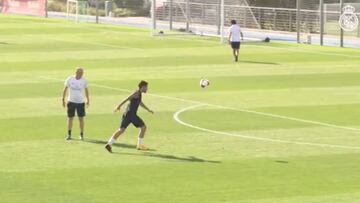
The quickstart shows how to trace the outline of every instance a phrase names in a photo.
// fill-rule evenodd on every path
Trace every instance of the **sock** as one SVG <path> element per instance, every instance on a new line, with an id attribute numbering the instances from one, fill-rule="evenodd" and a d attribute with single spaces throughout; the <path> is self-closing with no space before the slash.
<path id="1" fill-rule="evenodd" d="M 112 145 L 116 140 L 115 139 L 111 137 L 108 142 L 109 145 Z"/>
<path id="2" fill-rule="evenodd" d="M 68 130 L 68 135 L 71 136 L 71 130 Z"/>
<path id="3" fill-rule="evenodd" d="M 82 133 L 81 131 L 80 136 L 83 137 L 83 132 Z"/>
<path id="4" fill-rule="evenodd" d="M 143 138 L 138 137 L 138 141 L 137 145 L 141 145 L 142 144 L 142 140 Z"/>

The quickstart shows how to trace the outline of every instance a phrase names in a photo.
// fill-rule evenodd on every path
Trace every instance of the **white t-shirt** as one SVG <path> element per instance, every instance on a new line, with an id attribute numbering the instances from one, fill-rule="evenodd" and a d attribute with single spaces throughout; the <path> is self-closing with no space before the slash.
<path id="1" fill-rule="evenodd" d="M 87 89 L 87 81 L 83 77 L 78 80 L 74 77 L 76 76 L 71 76 L 67 78 L 65 82 L 65 86 L 69 88 L 69 93 L 68 100 L 69 102 L 78 103 L 84 103 L 84 91 L 86 87 Z"/>
<path id="2" fill-rule="evenodd" d="M 241 36 L 240 34 L 241 30 L 240 26 L 239 26 L 236 24 L 232 25 L 231 25 L 229 29 L 229 33 L 231 33 L 231 37 L 230 41 L 233 42 L 240 42 L 240 38 Z"/>

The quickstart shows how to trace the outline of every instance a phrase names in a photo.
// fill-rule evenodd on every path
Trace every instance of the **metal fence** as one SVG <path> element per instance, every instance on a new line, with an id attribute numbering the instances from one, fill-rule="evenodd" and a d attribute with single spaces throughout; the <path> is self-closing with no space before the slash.
<path id="1" fill-rule="evenodd" d="M 236 19 L 242 28 L 259 29 L 281 31 L 287 31 L 291 32 L 296 31 L 297 10 L 295 9 L 274 8 L 260 7 L 229 5 L 224 5 L 225 18 L 224 25 L 228 27 L 231 19 Z M 199 24 L 212 25 L 217 26 L 220 30 L 220 4 L 189 3 L 189 14 L 190 18 L 189 20 L 191 24 Z M 157 20 L 180 22 L 187 22 L 186 2 L 180 2 L 174 3 L 171 10 L 170 7 L 169 2 L 164 2 L 163 5 L 157 8 L 156 16 Z M 301 32 L 315 32 L 319 31 L 319 20 L 320 16 L 318 11 L 308 10 L 301 10 L 300 13 Z"/>
<path id="2" fill-rule="evenodd" d="M 47 0 L 47 13 L 56 13 L 60 14 L 63 13 L 68 13 L 70 18 L 74 18 L 77 12 L 78 14 L 78 20 L 81 21 L 89 20 L 92 21 L 100 17 L 112 17 L 116 18 L 129 17 L 150 17 L 150 0 Z M 78 8 L 76 8 L 76 4 L 78 4 Z"/>
<path id="3" fill-rule="evenodd" d="M 318 0 L 319 4 L 312 2 L 301 0 L 297 0 L 297 7 L 291 8 L 277 8 L 253 6 L 249 5 L 248 0 L 130 0 L 48 0 L 47 7 L 50 17 L 59 17 L 80 22 L 84 21 L 91 22 L 134 25 L 151 28 L 153 33 L 169 33 L 165 30 L 178 30 L 207 35 L 212 35 L 219 36 L 222 40 L 227 34 L 227 29 L 231 19 L 236 19 L 240 25 L 244 29 L 246 37 L 262 39 L 266 37 L 282 40 L 292 40 L 301 43 L 305 42 L 326 45 L 334 45 L 347 46 L 354 42 L 358 43 L 358 47 L 360 47 L 360 26 L 356 30 L 349 32 L 344 32 L 339 26 L 339 19 L 343 12 L 340 8 L 342 8 L 346 5 L 351 5 L 355 7 L 356 11 L 355 15 L 360 19 L 360 0 Z M 67 8 L 66 4 L 68 1 L 78 2 L 78 9 L 75 3 L 71 3 Z"/>
<path id="4" fill-rule="evenodd" d="M 353 2 L 351 3 L 346 3 L 340 0 L 344 4 L 336 3 L 321 4 L 324 6 L 311 5 L 313 10 L 301 8 L 301 1 L 299 0 L 297 8 L 279 8 L 257 7 L 246 5 L 230 5 L 224 0 L 212 4 L 206 3 L 191 2 L 190 0 L 183 1 L 179 0 L 169 0 L 159 5 L 158 3 L 153 9 L 153 20 L 158 21 L 162 23 L 169 22 L 169 29 L 178 28 L 180 24 L 187 31 L 195 31 L 206 34 L 219 35 L 226 32 L 226 28 L 222 33 L 222 29 L 227 27 L 232 19 L 236 19 L 242 28 L 252 30 L 257 30 L 260 32 L 266 32 L 275 31 L 279 33 L 290 34 L 296 34 L 296 40 L 299 42 L 310 42 L 312 38 L 320 44 L 326 44 L 323 38 L 331 38 L 340 40 L 340 45 L 343 46 L 343 39 L 360 38 L 360 26 L 355 30 L 351 32 L 343 32 L 339 26 L 339 18 L 343 12 L 340 8 L 346 5 L 351 5 L 355 7 L 360 7 L 360 3 Z M 356 15 L 360 20 L 360 8 L 358 8 Z M 174 28 L 174 24 L 179 25 Z M 154 26 L 156 30 L 156 22 Z"/>

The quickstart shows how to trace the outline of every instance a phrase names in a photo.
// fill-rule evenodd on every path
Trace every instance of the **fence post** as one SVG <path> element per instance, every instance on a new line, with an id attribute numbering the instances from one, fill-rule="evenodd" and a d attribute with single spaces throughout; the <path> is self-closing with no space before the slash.
<path id="1" fill-rule="evenodd" d="M 221 0 L 220 13 L 220 21 L 221 25 L 220 26 L 220 31 L 221 39 L 220 41 L 222 45 L 224 42 L 224 29 L 225 13 L 224 0 Z"/>
<path id="2" fill-rule="evenodd" d="M 203 4 L 201 4 L 201 23 L 204 24 L 205 14 L 205 5 Z"/>
<path id="3" fill-rule="evenodd" d="M 75 16 L 77 24 L 79 21 L 79 3 L 77 0 L 75 6 L 76 4 L 76 9 L 75 7 L 76 11 L 76 18 Z"/>
<path id="4" fill-rule="evenodd" d="M 276 17 L 277 19 L 277 14 L 275 9 L 273 9 L 273 30 L 276 30 L 277 26 L 276 25 L 277 20 Z"/>
<path id="5" fill-rule="evenodd" d="M 152 0 L 151 11 L 152 25 L 152 29 L 153 33 L 152 34 L 154 34 L 154 32 L 155 32 L 157 28 L 156 21 L 156 0 Z"/>
<path id="6" fill-rule="evenodd" d="M 186 31 L 189 32 L 190 30 L 190 0 L 186 0 Z"/>
<path id="7" fill-rule="evenodd" d="M 174 18 L 175 16 L 175 23 L 178 19 L 178 8 L 175 7 L 175 13 Z M 181 4 L 179 5 L 180 4 L 176 4 L 181 8 L 182 8 Z"/>
<path id="8" fill-rule="evenodd" d="M 292 22 L 293 24 L 292 20 L 293 16 L 292 17 L 292 12 L 293 11 L 289 10 L 289 32 L 292 32 Z"/>
<path id="9" fill-rule="evenodd" d="M 66 14 L 66 19 L 69 20 L 69 1 L 67 0 L 66 9 L 67 9 Z"/>
<path id="10" fill-rule="evenodd" d="M 320 45 L 323 46 L 324 42 L 324 0 L 320 0 Z"/>
<path id="11" fill-rule="evenodd" d="M 300 16 L 301 18 L 300 14 L 301 16 L 300 10 L 301 12 L 300 7 L 300 0 L 297 0 L 297 5 L 296 18 L 296 22 L 297 38 L 297 43 L 300 43 L 301 39 L 300 41 Z"/>
<path id="12" fill-rule="evenodd" d="M 95 2 L 96 6 L 96 23 L 99 23 L 99 0 L 96 0 L 96 4 Z"/>
<path id="13" fill-rule="evenodd" d="M 221 27 L 220 29 L 221 21 L 220 23 L 221 19 L 220 21 L 221 11 L 221 7 L 220 9 L 221 5 L 221 0 L 219 0 L 218 3 L 218 5 L 216 5 L 216 9 L 217 15 L 216 19 L 217 29 L 217 35 L 220 35 L 220 31 Z"/>
<path id="14" fill-rule="evenodd" d="M 48 18 L 48 0 L 45 0 L 45 18 Z M 1 6 L 1 1 L 0 3 L 0 8 Z"/>
<path id="15" fill-rule="evenodd" d="M 169 0 L 169 29 L 172 30 L 173 28 L 173 0 Z"/>
<path id="16" fill-rule="evenodd" d="M 244 9 L 244 28 L 248 27 L 247 26 L 247 9 Z"/>
<path id="17" fill-rule="evenodd" d="M 344 47 L 344 31 L 340 26 L 340 47 Z M 344 1 L 342 0 L 340 0 L 340 17 L 343 13 Z"/>
<path id="18" fill-rule="evenodd" d="M 262 28 L 262 21 L 260 20 L 262 20 L 261 16 L 262 18 L 261 10 L 258 10 L 258 22 L 261 30 Z"/>

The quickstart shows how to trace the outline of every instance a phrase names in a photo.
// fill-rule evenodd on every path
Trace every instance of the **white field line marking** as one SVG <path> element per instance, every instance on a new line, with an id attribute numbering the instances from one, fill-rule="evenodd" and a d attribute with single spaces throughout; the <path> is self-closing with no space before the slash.
<path id="1" fill-rule="evenodd" d="M 84 44 L 98 46 L 106 47 L 110 48 L 125 49 L 141 50 L 143 49 L 138 48 L 122 46 L 118 45 L 106 44 L 107 43 L 93 42 L 83 41 L 79 40 L 79 41 L 74 40 L 70 40 L 61 38 L 55 38 L 51 37 L 41 36 L 41 38 L 44 38 L 50 40 L 62 42 L 68 42 L 80 44 Z M 29 34 L 25 36 L 29 36 L 32 37 L 35 35 L 29 35 Z"/>
<path id="2" fill-rule="evenodd" d="M 180 119 L 179 116 L 184 112 L 197 108 L 202 107 L 208 105 L 199 104 L 198 105 L 194 105 L 189 107 L 184 108 L 174 113 L 173 118 L 174 118 L 176 122 L 187 127 L 214 134 L 224 135 L 228 136 L 237 137 L 245 139 L 255 140 L 259 141 L 268 142 L 280 143 L 291 144 L 301 145 L 314 146 L 321 147 L 334 148 L 349 149 L 353 149 L 360 150 L 360 147 L 352 146 L 335 145 L 329 144 L 314 143 L 308 142 L 288 141 L 279 139 L 275 139 L 259 137 L 250 136 L 232 133 L 228 133 L 226 132 L 213 130 L 193 125 L 185 122 Z"/>
<path id="3" fill-rule="evenodd" d="M 321 122 L 316 121 L 308 120 L 297 118 L 286 116 L 279 115 L 275 114 L 268 113 L 256 111 L 244 109 L 240 109 L 228 107 L 225 107 L 217 105 L 208 105 L 210 106 L 231 110 L 243 112 L 260 115 L 270 117 L 287 120 L 290 120 L 304 123 L 313 124 L 321 126 L 329 127 L 334 128 L 360 132 L 360 130 L 359 128 L 355 128 L 344 126 L 343 126 L 332 124 Z"/>
<path id="4" fill-rule="evenodd" d="M 299 52 L 317 54 L 321 55 L 334 56 L 340 56 L 354 58 L 360 58 L 360 56 L 350 55 L 345 54 L 329 53 L 318 51 L 312 51 L 303 49 L 298 47 L 294 47 L 293 49 L 289 48 L 281 47 L 265 46 L 261 45 L 251 45 L 249 46 L 254 46 L 266 48 L 270 48 L 286 50 L 294 52 Z M 130 49 L 136 49 L 140 50 L 140 48 L 126 47 L 119 46 L 115 45 L 105 44 L 107 43 L 86 42 L 76 41 L 68 40 L 53 38 L 47 38 L 53 40 L 69 42 L 86 44 L 102 46 L 114 48 L 120 48 L 125 49 L 123 48 Z M 114 30 L 110 30 L 102 31 L 103 30 L 102 27 L 97 27 L 95 28 L 85 28 L 83 29 L 93 30 L 106 33 L 113 33 L 111 34 L 118 33 L 124 33 L 119 31 Z M 194 39 L 180 38 L 180 40 L 192 40 Z M 214 42 L 212 43 L 216 43 L 218 42 Z"/>
<path id="5" fill-rule="evenodd" d="M 236 111 L 243 112 L 258 115 L 275 118 L 279 119 L 295 121 L 298 122 L 311 124 L 339 129 L 360 132 L 360 128 L 355 128 L 344 126 L 337 125 L 321 122 L 291 117 L 274 114 L 245 109 L 236 108 L 219 105 L 212 104 L 198 101 L 169 96 L 154 94 L 149 93 L 148 95 L 155 97 L 178 101 L 195 104 L 200 105 L 208 106 L 223 109 Z M 131 90 L 112 87 L 109 86 L 92 83 L 89 86 L 97 87 L 117 91 L 128 93 L 132 92 Z M 40 76 L 40 78 L 48 80 L 59 81 L 65 81 L 55 78 L 43 76 Z"/>
<path id="6" fill-rule="evenodd" d="M 266 48 L 270 48 L 286 50 L 294 52 L 299 52 L 315 54 L 331 56 L 340 56 L 352 58 L 360 58 L 360 56 L 350 55 L 345 54 L 329 53 L 324 52 L 320 51 L 312 51 L 303 49 L 299 47 L 294 47 L 293 49 L 289 48 L 281 47 L 265 46 L 261 45 L 252 45 L 250 46 L 254 46 Z M 111 30 L 112 31 L 108 33 L 116 33 L 121 31 Z M 192 40 L 194 39 L 182 38 L 180 39 L 183 40 Z M 100 28 L 94 28 L 91 30 L 95 30 L 100 29 L 101 31 L 101 26 Z M 212 43 L 216 43 L 218 42 L 214 42 Z"/>
<path id="7" fill-rule="evenodd" d="M 315 54 L 331 56 L 339 56 L 352 58 L 356 58 L 360 59 L 360 56 L 352 55 L 343 54 L 333 53 L 327 53 L 319 51 L 313 51 L 302 49 L 298 47 L 294 47 L 293 49 L 282 47 L 265 46 L 263 45 L 248 45 L 250 46 L 254 46 L 258 47 L 267 48 L 280 49 L 294 52 L 298 52 L 311 54 Z"/>

